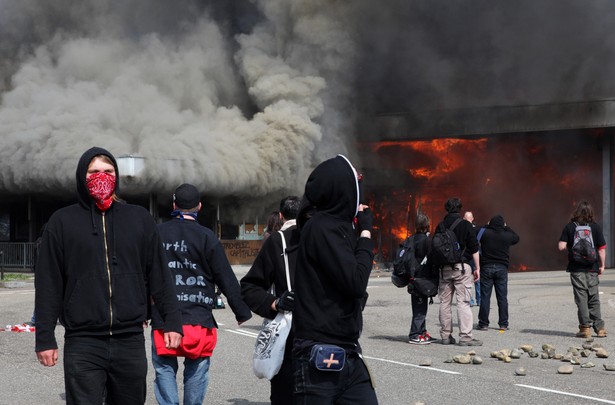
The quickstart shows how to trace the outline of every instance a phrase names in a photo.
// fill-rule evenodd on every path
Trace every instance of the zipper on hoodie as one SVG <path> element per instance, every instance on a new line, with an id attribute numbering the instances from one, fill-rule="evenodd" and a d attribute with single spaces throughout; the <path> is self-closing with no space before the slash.
<path id="1" fill-rule="evenodd" d="M 109 316 L 110 314 L 109 329 L 110 335 L 113 335 L 112 328 L 113 317 L 112 302 L 112 292 L 111 277 L 111 273 L 109 263 L 108 247 L 107 243 L 105 213 L 106 212 L 102 212 L 102 221 L 103 235 L 105 255 L 105 263 L 106 269 L 108 276 L 108 281 L 109 303 Z"/>

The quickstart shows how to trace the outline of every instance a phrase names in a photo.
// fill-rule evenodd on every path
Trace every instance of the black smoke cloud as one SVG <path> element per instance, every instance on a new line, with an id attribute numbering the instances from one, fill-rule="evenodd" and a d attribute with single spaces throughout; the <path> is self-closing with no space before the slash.
<path id="1" fill-rule="evenodd" d="M 376 113 L 428 109 L 547 103 L 612 98 L 615 83 L 608 69 L 615 54 L 610 32 L 615 11 L 608 1 L 543 0 L 539 1 L 384 1 L 209 1 L 84 1 L 0 0 L 0 163 L 0 189 L 15 193 L 71 191 L 74 168 L 80 152 L 95 144 L 105 147 L 117 155 L 132 154 L 145 157 L 145 170 L 129 183 L 131 192 L 168 192 L 183 181 L 195 183 L 206 195 L 216 198 L 231 196 L 252 206 L 270 205 L 287 193 L 301 194 L 305 178 L 316 163 L 337 153 L 347 153 L 360 166 L 354 147 L 360 127 Z M 248 207 L 238 210 L 238 218 L 255 213 Z"/>

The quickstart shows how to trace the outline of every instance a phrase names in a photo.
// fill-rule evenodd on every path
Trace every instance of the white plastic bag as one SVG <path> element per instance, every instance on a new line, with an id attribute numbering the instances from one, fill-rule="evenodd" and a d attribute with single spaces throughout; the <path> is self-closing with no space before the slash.
<path id="1" fill-rule="evenodd" d="M 292 320 L 292 312 L 279 312 L 273 320 L 265 319 L 256 340 L 253 356 L 253 370 L 255 375 L 259 378 L 264 378 L 271 380 L 279 371 L 283 361 L 286 342 L 291 328 Z"/>

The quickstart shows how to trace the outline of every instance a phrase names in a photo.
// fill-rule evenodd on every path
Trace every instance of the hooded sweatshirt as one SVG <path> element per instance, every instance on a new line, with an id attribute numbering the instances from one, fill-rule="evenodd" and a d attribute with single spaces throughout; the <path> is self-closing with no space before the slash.
<path id="1" fill-rule="evenodd" d="M 369 238 L 358 238 L 352 222 L 358 211 L 359 197 L 359 187 L 356 172 L 345 157 L 339 155 L 316 166 L 306 182 L 303 209 L 299 214 L 301 230 L 295 275 L 295 308 L 293 312 L 293 321 L 295 328 L 295 347 L 299 350 L 310 342 L 320 342 L 334 344 L 347 348 L 358 348 L 358 341 L 362 328 L 362 309 L 365 303 L 366 291 L 373 260 L 373 241 Z M 310 212 L 308 220 L 304 214 Z"/>
<path id="2" fill-rule="evenodd" d="M 500 215 L 496 215 L 491 219 L 486 227 L 480 241 L 481 247 L 481 254 L 480 261 L 481 267 L 490 264 L 501 264 L 509 267 L 509 248 L 519 242 L 520 238 L 512 229 L 505 225 L 504 218 Z"/>
<path id="3" fill-rule="evenodd" d="M 54 332 L 58 318 L 65 329 L 65 337 L 84 336 L 107 336 L 130 333 L 143 333 L 143 322 L 148 319 L 150 294 L 165 318 L 165 330 L 182 333 L 181 318 L 170 273 L 163 266 L 161 244 L 155 222 L 147 210 L 142 207 L 114 201 L 107 211 L 101 212 L 89 194 L 86 183 L 87 168 L 94 156 L 107 155 L 112 161 L 116 171 L 115 193 L 119 190 L 119 172 L 115 158 L 105 149 L 94 147 L 85 152 L 80 158 L 76 172 L 78 202 L 55 212 L 49 220 L 43 235 L 37 266 L 35 303 L 36 313 L 36 352 L 58 348 Z"/>

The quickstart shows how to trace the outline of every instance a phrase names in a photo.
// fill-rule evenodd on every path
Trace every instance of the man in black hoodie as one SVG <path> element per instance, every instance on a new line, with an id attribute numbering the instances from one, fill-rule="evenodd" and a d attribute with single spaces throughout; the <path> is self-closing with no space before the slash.
<path id="1" fill-rule="evenodd" d="M 310 175 L 305 186 L 305 193 L 298 219 L 301 234 L 295 276 L 295 305 L 293 320 L 295 331 L 293 354 L 295 374 L 295 403 L 320 405 L 337 403 L 368 404 L 377 404 L 377 397 L 368 371 L 363 361 L 358 340 L 362 330 L 362 312 L 367 296 L 366 290 L 372 266 L 374 244 L 371 238 L 372 217 L 368 207 L 360 203 L 360 181 L 356 171 L 345 156 L 339 155 L 318 165 Z M 352 224 L 356 216 L 358 229 Z"/>
<path id="2" fill-rule="evenodd" d="M 64 369 L 67 404 L 101 404 L 106 391 L 106 403 L 111 404 L 141 404 L 145 403 L 147 365 L 143 326 L 148 317 L 149 299 L 154 298 L 164 318 L 165 343 L 170 347 L 177 347 L 181 340 L 181 318 L 171 275 L 163 265 L 161 245 L 155 222 L 147 210 L 142 207 L 123 203 L 117 196 L 119 189 L 119 175 L 117 163 L 112 154 L 104 149 L 95 147 L 86 151 L 80 158 L 76 172 L 78 203 L 58 210 L 50 217 L 43 235 L 37 266 L 35 301 L 36 321 L 36 351 L 39 362 L 46 367 L 54 366 L 58 359 L 58 347 L 54 333 L 58 319 L 65 329 Z"/>
<path id="3" fill-rule="evenodd" d="M 479 319 L 478 326 L 478 330 L 488 330 L 491 295 L 493 288 L 495 288 L 498 310 L 498 322 L 500 330 L 507 330 L 509 325 L 507 293 L 509 258 L 510 260 L 509 248 L 519 242 L 519 237 L 511 228 L 506 225 L 504 218 L 500 215 L 496 215 L 490 220 L 483 233 L 480 241 L 481 247 L 480 263 L 481 269 L 481 301 L 478 318 Z"/>

